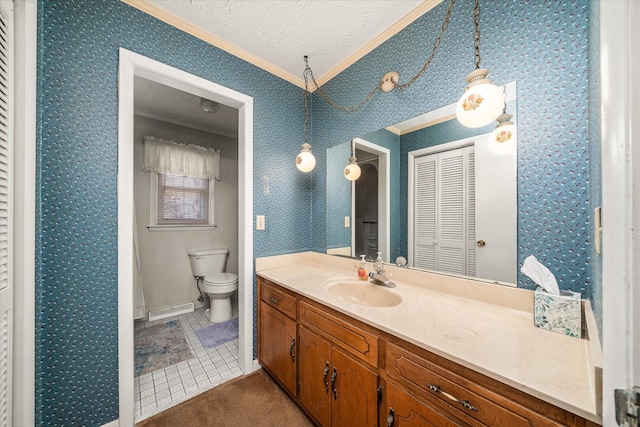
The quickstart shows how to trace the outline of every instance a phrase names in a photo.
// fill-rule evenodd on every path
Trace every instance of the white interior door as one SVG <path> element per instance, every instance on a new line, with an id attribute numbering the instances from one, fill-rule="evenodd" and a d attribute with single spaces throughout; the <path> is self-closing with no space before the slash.
<path id="1" fill-rule="evenodd" d="M 516 144 L 498 144 L 485 137 L 475 141 L 475 191 L 483 196 L 476 198 L 475 214 L 476 224 L 475 234 L 476 270 L 474 276 L 481 278 L 496 280 L 513 284 L 517 283 L 517 209 Z"/>

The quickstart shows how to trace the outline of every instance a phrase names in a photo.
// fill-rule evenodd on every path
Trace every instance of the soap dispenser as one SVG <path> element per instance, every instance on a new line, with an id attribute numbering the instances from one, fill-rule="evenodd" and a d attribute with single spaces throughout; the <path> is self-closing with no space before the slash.
<path id="1" fill-rule="evenodd" d="M 377 273 L 384 271 L 384 263 L 381 256 L 382 252 L 377 252 L 377 257 L 374 264 L 374 271 Z"/>
<path id="2" fill-rule="evenodd" d="M 361 255 L 361 260 L 359 264 L 358 265 L 357 272 L 359 280 L 365 281 L 368 280 L 367 267 L 365 259 L 365 254 Z"/>

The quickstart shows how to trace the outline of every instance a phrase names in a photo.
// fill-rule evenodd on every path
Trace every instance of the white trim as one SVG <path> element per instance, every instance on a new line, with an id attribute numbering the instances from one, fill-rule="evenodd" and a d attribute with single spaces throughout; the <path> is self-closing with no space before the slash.
<path id="1" fill-rule="evenodd" d="M 360 138 L 353 139 L 355 149 L 359 149 L 378 156 L 378 239 L 378 247 L 385 262 L 390 262 L 390 156 L 390 150 Z M 351 236 L 352 256 L 356 256 L 355 251 L 355 181 L 352 181 L 351 188 Z"/>
<path id="2" fill-rule="evenodd" d="M 640 179 L 638 150 L 640 143 L 637 117 L 639 109 L 640 88 L 635 77 L 640 71 L 638 48 L 639 31 L 635 24 L 640 18 L 640 6 L 633 0 L 617 0 L 600 4 L 600 24 L 601 118 L 603 225 L 602 245 L 603 267 L 602 297 L 603 303 L 603 425 L 616 425 L 615 416 L 614 389 L 640 386 L 640 339 L 638 327 L 638 311 L 640 307 L 640 291 L 633 286 L 640 276 L 640 230 Z"/>
<path id="3" fill-rule="evenodd" d="M 238 181 L 239 199 L 238 258 L 240 330 L 239 343 L 239 367 L 245 373 L 251 372 L 253 368 L 253 224 L 253 98 L 238 92 L 124 49 L 120 47 L 119 82 L 118 207 L 118 309 L 119 335 L 118 345 L 119 357 L 119 426 L 133 426 L 134 418 L 133 379 L 133 318 L 132 285 L 133 269 L 132 265 L 133 181 L 133 123 L 134 119 L 133 96 L 133 78 L 138 76 L 236 108 L 239 114 L 238 153 L 239 172 Z"/>
<path id="4" fill-rule="evenodd" d="M 110 422 L 103 425 L 101 426 L 104 427 L 118 427 L 120 426 L 119 422 L 120 421 L 116 419 L 116 420 Z"/>
<path id="5" fill-rule="evenodd" d="M 28 426 L 35 426 L 35 235 L 36 153 L 36 118 L 37 56 L 37 1 L 15 1 L 14 6 L 15 45 L 22 47 L 15 50 L 15 117 L 14 138 L 21 144 L 14 144 L 14 236 L 13 240 L 14 262 L 14 348 L 15 360 L 20 360 L 13 367 L 13 425 Z"/>

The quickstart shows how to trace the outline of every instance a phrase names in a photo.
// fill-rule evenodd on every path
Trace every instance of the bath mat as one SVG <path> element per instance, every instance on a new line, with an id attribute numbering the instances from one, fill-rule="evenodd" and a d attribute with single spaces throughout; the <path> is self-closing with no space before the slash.
<path id="1" fill-rule="evenodd" d="M 238 338 L 238 318 L 236 317 L 224 322 L 211 325 L 195 331 L 196 334 L 204 348 L 211 348 L 224 343 Z"/>
<path id="2" fill-rule="evenodd" d="M 144 374 L 193 358 L 192 353 L 179 320 L 174 320 L 163 324 L 159 324 L 135 331 L 135 377 Z"/>

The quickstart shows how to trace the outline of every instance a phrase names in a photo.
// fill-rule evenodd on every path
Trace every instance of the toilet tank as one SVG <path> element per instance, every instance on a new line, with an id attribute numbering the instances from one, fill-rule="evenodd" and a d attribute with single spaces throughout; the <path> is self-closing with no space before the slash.
<path id="1" fill-rule="evenodd" d="M 227 248 L 216 248 L 210 249 L 193 250 L 188 252 L 192 273 L 196 277 L 204 277 L 210 274 L 224 272 L 225 269 L 228 250 Z"/>

